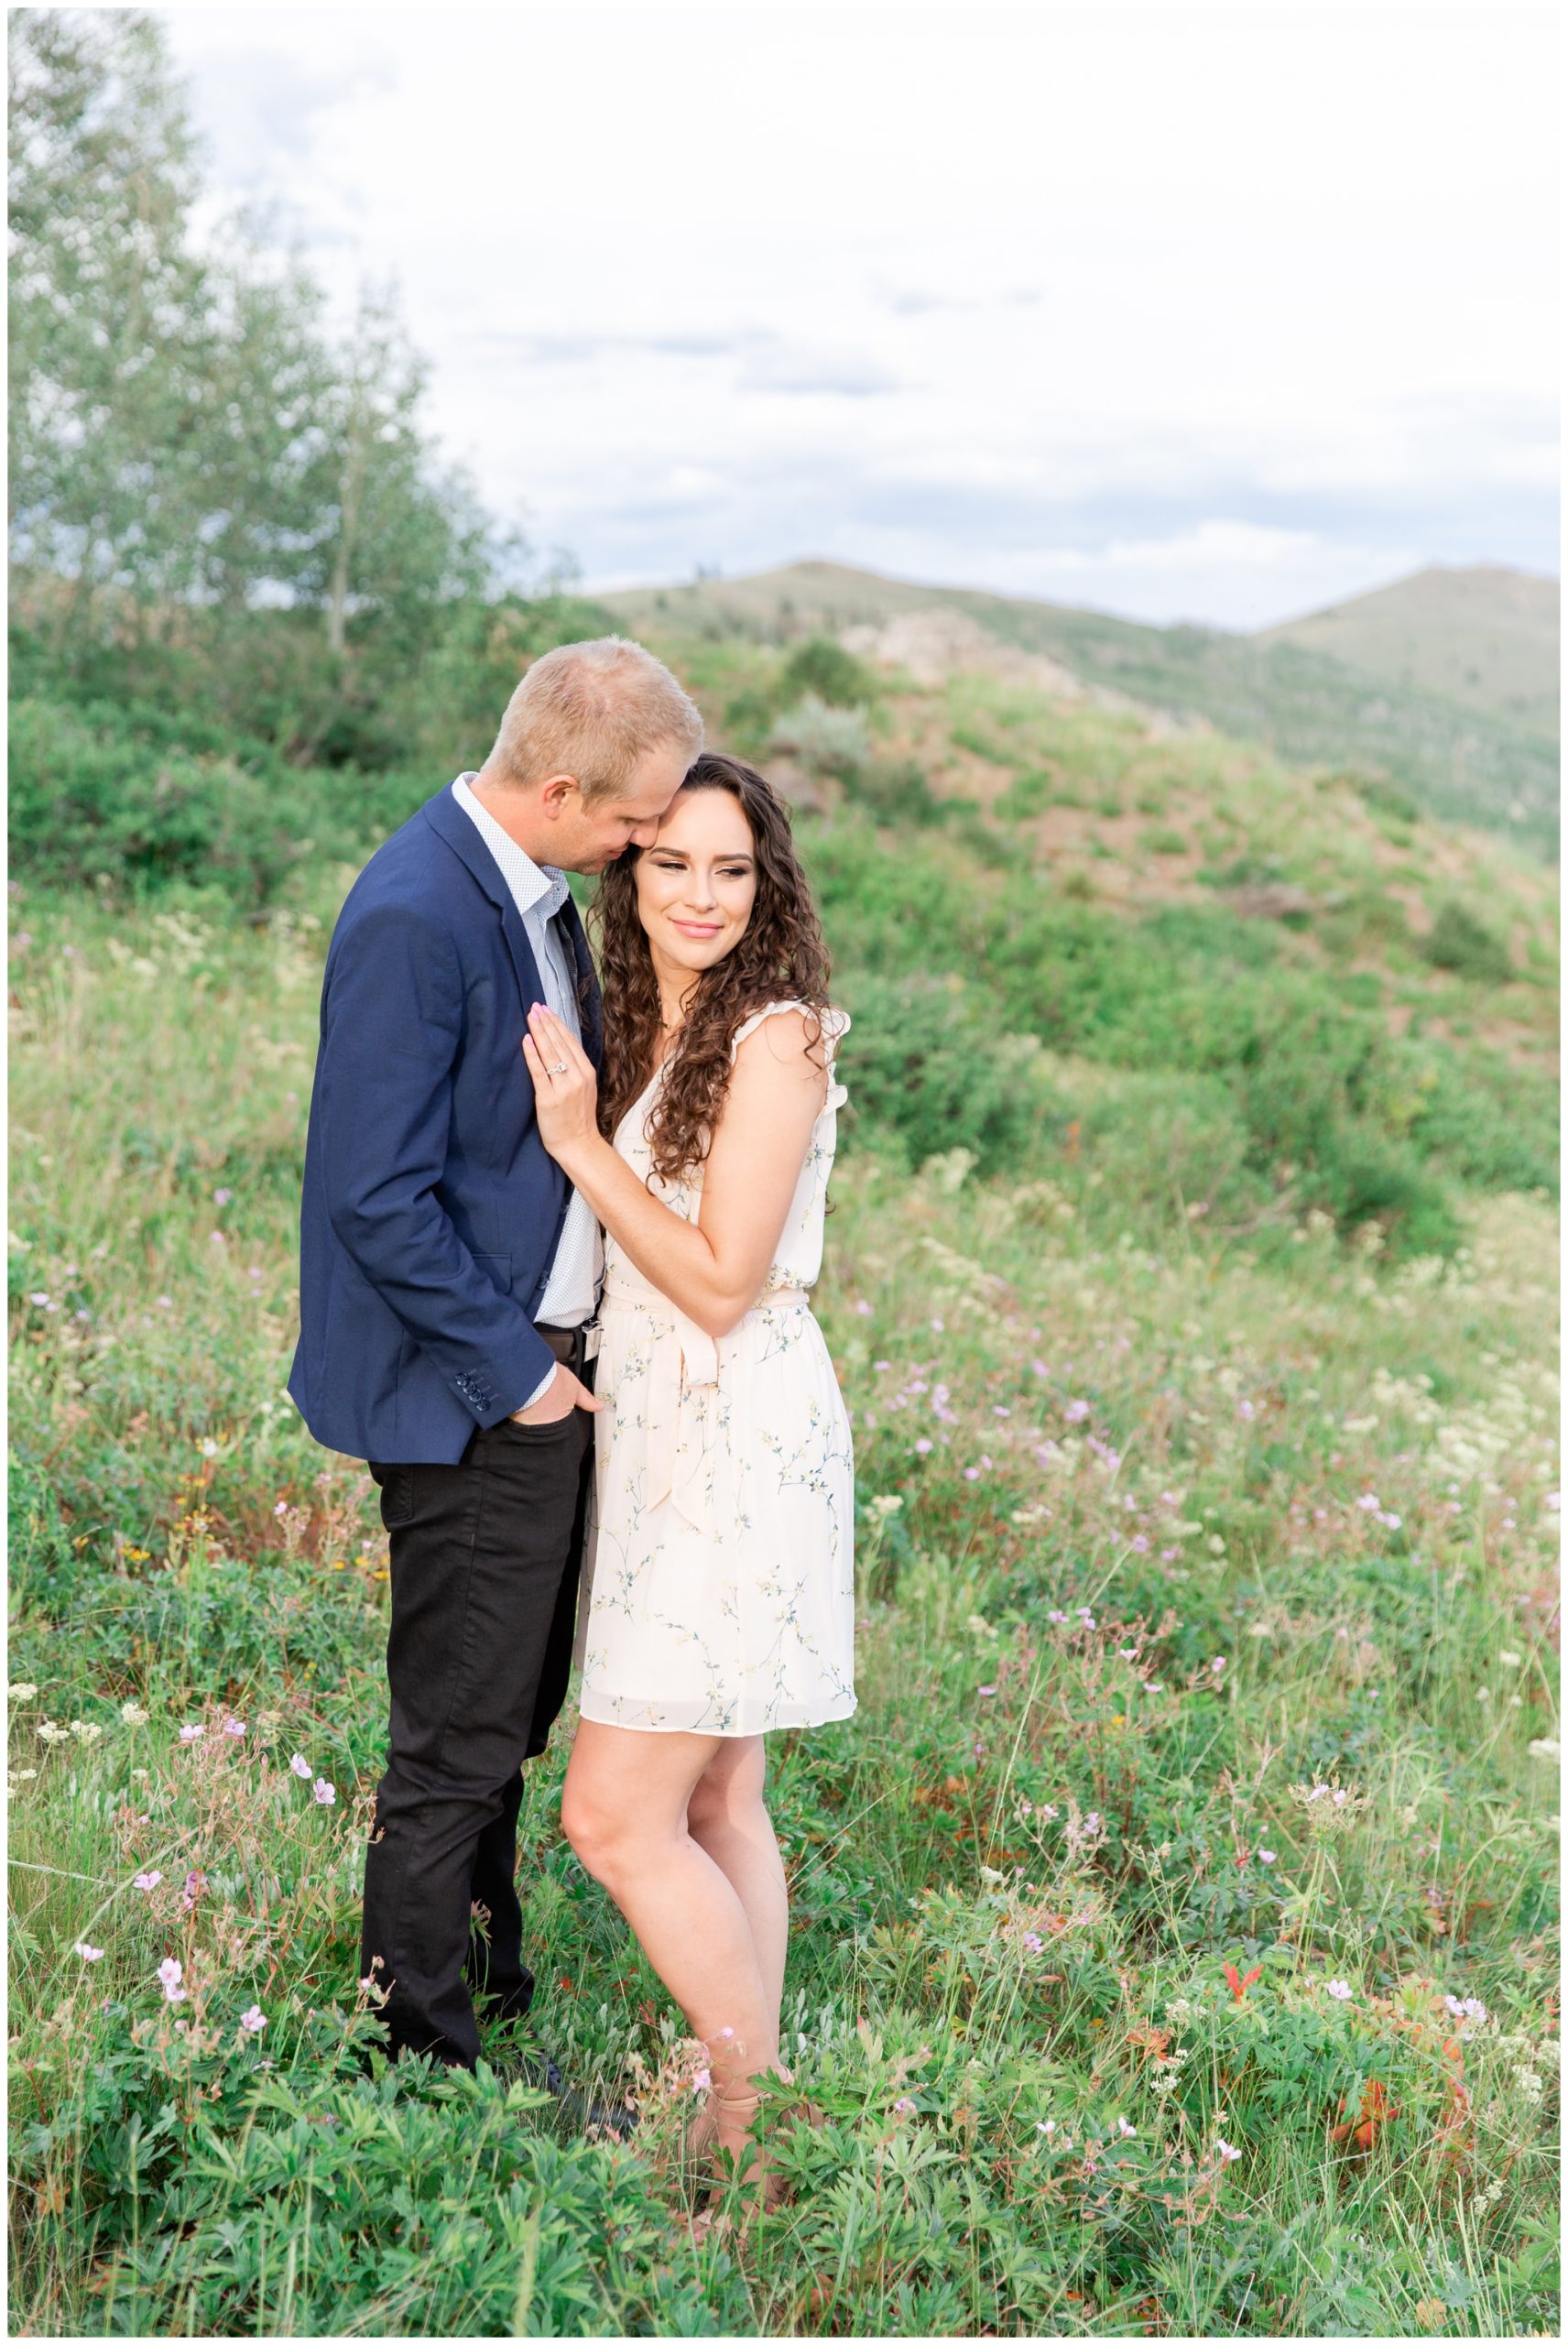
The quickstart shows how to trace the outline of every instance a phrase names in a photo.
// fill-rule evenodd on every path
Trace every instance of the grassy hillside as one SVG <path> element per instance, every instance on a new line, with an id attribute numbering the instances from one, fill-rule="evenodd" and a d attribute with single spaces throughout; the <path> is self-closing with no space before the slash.
<path id="1" fill-rule="evenodd" d="M 626 624 L 777 641 L 878 625 L 909 612 L 956 611 L 1000 645 L 1062 662 L 1083 685 L 1112 692 L 1266 746 L 1291 763 L 1352 769 L 1383 780 L 1445 820 L 1498 829 L 1540 852 L 1556 853 L 1559 770 L 1554 742 L 1548 735 L 1410 684 L 1392 682 L 1294 642 L 1272 642 L 1196 627 L 1149 627 L 1095 613 L 972 591 L 916 585 L 829 563 L 809 562 L 749 578 L 627 592 L 603 598 Z"/>
<path id="2" fill-rule="evenodd" d="M 448 769 L 304 769 L 191 709 L 69 702 L 40 678 L 15 729 L 23 844 L 13 900 L 11 1805 L 14 2321 L 36 2335 L 1487 2335 L 1555 2331 L 1556 1885 L 1553 875 L 1502 841 L 1443 829 L 1374 784 L 1294 771 L 1263 751 L 996 674 L 871 677 L 830 642 L 664 637 L 722 742 L 754 751 L 792 793 L 854 1027 L 821 1311 L 855 1423 L 860 1710 L 843 1727 L 771 1739 L 771 1781 L 795 1917 L 785 2016 L 789 2059 L 812 2108 L 777 2144 L 793 2196 L 753 2232 L 697 2231 L 683 2135 L 700 2056 L 558 1825 L 572 1708 L 527 1783 L 520 1833 L 542 2036 L 578 2080 L 639 2100 L 632 2146 L 584 2137 L 507 2072 L 503 2032 L 477 2079 L 358 2069 L 370 2023 L 356 1978 L 362 1842 L 383 1750 L 388 1561 L 368 1477 L 311 1445 L 282 1391 L 296 1325 L 296 1215 L 322 949 L 355 862 Z"/>
<path id="3" fill-rule="evenodd" d="M 1417 687 L 1553 739 L 1560 732 L 1560 588 L 1557 581 L 1494 566 L 1459 568 L 1432 567 L 1388 586 L 1259 633 L 1263 643 L 1289 643 L 1340 660 L 1391 684 Z"/>

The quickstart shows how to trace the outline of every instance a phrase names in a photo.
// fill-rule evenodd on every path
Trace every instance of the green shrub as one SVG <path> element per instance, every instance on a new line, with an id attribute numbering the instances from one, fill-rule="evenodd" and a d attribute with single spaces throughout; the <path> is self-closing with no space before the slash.
<path id="1" fill-rule="evenodd" d="M 877 696 L 878 683 L 870 671 L 833 638 L 816 635 L 797 647 L 785 662 L 779 677 L 779 700 L 785 706 L 809 694 L 830 706 L 846 709 L 865 708 Z"/>
<path id="2" fill-rule="evenodd" d="M 853 1137 L 892 1148 L 910 1167 L 956 1148 L 967 1149 L 983 1172 L 1026 1164 L 1040 1133 L 1046 1094 L 1032 1066 L 1034 1048 L 1030 1040 L 1001 1032 L 957 978 L 917 976 L 890 979 L 855 972 L 835 988 L 855 1022 L 842 1058 L 852 1111 L 845 1127 Z"/>
<path id="3" fill-rule="evenodd" d="M 1422 940 L 1420 949 L 1432 965 L 1478 983 L 1494 984 L 1508 982 L 1514 974 L 1506 944 L 1459 901 L 1451 899 L 1441 906 L 1430 933 Z"/>
<path id="4" fill-rule="evenodd" d="M 768 744 L 774 750 L 795 755 L 811 773 L 848 778 L 866 767 L 872 754 L 864 708 L 843 709 L 830 704 L 810 693 L 777 720 Z"/>
<path id="5" fill-rule="evenodd" d="M 1157 1072 L 1132 1074 L 1117 1080 L 1083 1107 L 1080 1118 L 1079 1167 L 1097 1211 L 1145 1238 L 1153 1238 L 1192 1217 L 1204 1219 L 1210 1230 L 1252 1223 L 1275 1194 L 1272 1184 L 1255 1162 L 1251 1135 L 1230 1086 L 1214 1075 Z"/>
<path id="6" fill-rule="evenodd" d="M 954 802 L 940 800 L 931 791 L 923 769 L 913 758 L 874 760 L 846 776 L 846 794 L 866 806 L 878 822 L 929 826 L 945 821 Z"/>
<path id="7" fill-rule="evenodd" d="M 1400 823 L 1414 824 L 1420 818 L 1421 809 L 1408 793 L 1383 777 L 1347 772 L 1338 778 L 1349 783 L 1369 808 Z"/>
<path id="8" fill-rule="evenodd" d="M 180 723 L 104 704 L 73 709 L 52 701 L 27 698 L 11 711 L 11 838 L 15 867 L 49 885 L 106 880 L 120 888 L 145 889 L 179 879 L 219 885 L 241 901 L 261 904 L 276 894 L 296 862 L 313 850 L 343 855 L 354 852 L 354 826 L 345 822 L 336 780 L 302 774 L 256 745 L 234 745 L 227 755 L 179 746 Z M 193 723 L 190 732 L 200 744 L 203 728 Z"/>
<path id="9" fill-rule="evenodd" d="M 1041 814 L 1051 802 L 1053 786 L 1051 775 L 1035 769 L 1017 776 L 995 802 L 995 812 L 1007 820 L 1027 820 Z"/>

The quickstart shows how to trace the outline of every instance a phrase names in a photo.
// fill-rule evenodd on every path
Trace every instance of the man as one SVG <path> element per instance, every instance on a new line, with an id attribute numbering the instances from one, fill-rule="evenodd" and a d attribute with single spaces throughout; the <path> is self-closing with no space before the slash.
<path id="1" fill-rule="evenodd" d="M 598 1225 L 540 1143 L 521 1042 L 531 1004 L 547 1002 L 598 1063 L 599 990 L 563 871 L 598 872 L 631 845 L 646 845 L 702 745 L 701 716 L 670 671 L 638 645 L 614 637 L 553 649 L 517 684 L 485 765 L 440 791 L 376 852 L 343 905 L 327 956 L 301 1212 L 301 1332 L 289 1389 L 317 1441 L 370 1462 L 390 1543 L 389 1751 L 366 1858 L 361 1971 L 390 1991 L 381 2013 L 392 2057 L 407 2048 L 472 2067 L 480 2055 L 479 2017 L 522 2018 L 533 1996 L 513 1877 L 523 1761 L 543 1751 L 568 1681 L 595 1399 L 586 1349 L 600 1271 Z"/>

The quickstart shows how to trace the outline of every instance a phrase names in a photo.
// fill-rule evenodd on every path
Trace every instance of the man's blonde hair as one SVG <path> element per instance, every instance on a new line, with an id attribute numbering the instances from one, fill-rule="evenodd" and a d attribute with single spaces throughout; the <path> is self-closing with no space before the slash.
<path id="1" fill-rule="evenodd" d="M 500 780 L 523 785 L 568 772 L 579 782 L 584 801 L 602 800 L 624 791 L 643 755 L 667 745 L 685 750 L 688 765 L 701 752 L 704 734 L 700 712 L 670 670 L 641 645 L 616 635 L 557 647 L 530 665 L 511 696 L 488 762 Z"/>

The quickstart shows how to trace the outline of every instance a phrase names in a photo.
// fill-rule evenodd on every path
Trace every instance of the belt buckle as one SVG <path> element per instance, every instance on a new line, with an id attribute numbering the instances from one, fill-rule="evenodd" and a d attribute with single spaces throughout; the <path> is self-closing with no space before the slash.
<path id="1" fill-rule="evenodd" d="M 601 1348 L 602 1327 L 596 1319 L 584 1326 L 583 1333 L 583 1358 L 585 1362 L 596 1358 Z"/>

